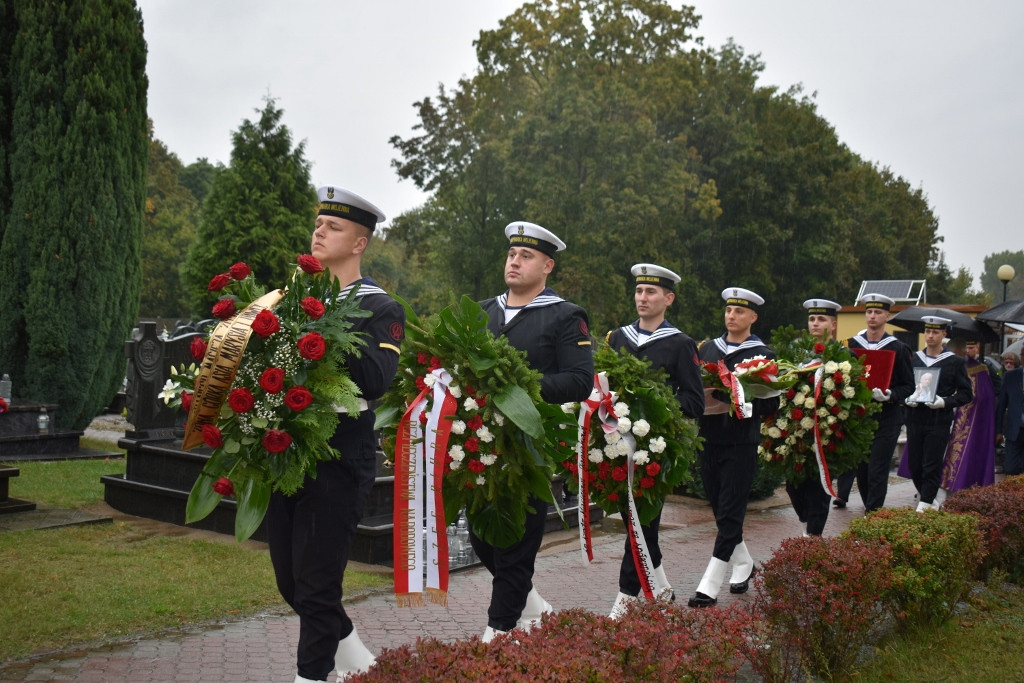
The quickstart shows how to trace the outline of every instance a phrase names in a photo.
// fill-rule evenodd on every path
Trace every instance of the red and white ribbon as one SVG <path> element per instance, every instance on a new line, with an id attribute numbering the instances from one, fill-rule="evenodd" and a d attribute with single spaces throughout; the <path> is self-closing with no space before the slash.
<path id="1" fill-rule="evenodd" d="M 426 387 L 408 407 L 400 423 L 396 440 L 393 520 L 394 585 L 398 606 L 424 605 L 423 594 L 432 602 L 446 605 L 448 585 L 448 549 L 442 490 L 442 481 L 453 417 L 457 408 L 457 401 L 448 388 L 453 378 L 443 368 L 432 371 L 433 387 Z M 421 428 L 421 416 L 429 405 L 425 428 Z M 421 533 L 426 528 L 426 543 L 422 542 Z M 432 390 L 432 398 L 428 401 L 427 396 Z"/>
<path id="2" fill-rule="evenodd" d="M 629 517 L 626 527 L 635 567 L 640 580 L 641 588 L 646 598 L 650 600 L 656 597 L 661 597 L 663 593 L 670 590 L 670 586 L 662 582 L 655 573 L 649 550 L 642 532 L 642 526 L 640 521 L 633 494 L 634 471 L 635 467 L 634 458 L 636 443 L 632 433 L 627 433 L 621 437 L 628 444 L 627 461 L 628 505 Z"/>
<path id="3" fill-rule="evenodd" d="M 594 375 L 594 384 L 590 397 L 581 403 L 578 420 L 578 449 L 577 453 L 578 499 L 578 522 L 582 557 L 585 564 L 594 560 L 590 527 L 589 500 L 589 481 L 587 475 L 587 462 L 589 447 L 589 436 L 591 420 L 596 412 L 603 430 L 606 434 L 617 429 L 618 419 L 614 411 L 615 394 L 610 391 L 606 374 L 602 372 Z"/>
<path id="4" fill-rule="evenodd" d="M 819 365 L 815 371 L 814 380 L 814 396 L 813 429 L 816 461 L 818 465 L 819 476 L 824 490 L 834 498 L 838 497 L 832 485 L 831 478 L 821 440 L 818 411 L 824 372 L 824 365 Z"/>

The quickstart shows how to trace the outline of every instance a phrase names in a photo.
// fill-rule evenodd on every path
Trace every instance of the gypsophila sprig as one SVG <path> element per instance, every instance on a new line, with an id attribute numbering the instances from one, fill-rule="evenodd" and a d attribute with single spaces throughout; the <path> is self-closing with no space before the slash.
<path id="1" fill-rule="evenodd" d="M 867 458 L 877 424 L 872 415 L 880 409 L 865 381 L 865 369 L 862 361 L 841 343 L 835 341 L 819 342 L 808 333 L 799 331 L 790 326 L 773 331 L 772 346 L 781 362 L 800 367 L 810 367 L 819 362 L 823 372 L 820 384 L 816 387 L 815 372 L 805 372 L 798 375 L 799 379 L 780 396 L 780 406 L 777 413 L 765 419 L 761 426 L 762 441 L 757 452 L 763 467 L 779 471 L 791 483 L 798 484 L 810 477 L 819 478 L 814 431 L 817 425 L 821 447 L 830 476 L 836 476 L 851 469 Z"/>
<path id="2" fill-rule="evenodd" d="M 453 521 L 463 507 L 476 535 L 495 546 L 504 547 L 523 537 L 529 497 L 533 496 L 552 502 L 551 483 L 555 461 L 563 459 L 577 437 L 573 425 L 564 425 L 565 417 L 560 408 L 543 402 L 540 393 L 541 374 L 527 366 L 524 353 L 512 347 L 504 337 L 495 338 L 487 328 L 487 315 L 475 301 L 466 296 L 427 320 L 421 320 L 406 303 L 406 334 L 401 353 L 397 378 L 377 409 L 377 428 L 382 429 L 385 454 L 394 461 L 396 438 L 401 418 L 409 405 L 436 381 L 431 372 L 443 368 L 453 378 L 448 388 L 456 403 L 454 414 L 445 419 L 450 422 L 442 483 L 445 517 Z M 424 417 L 432 405 L 433 393 L 427 390 Z"/>
<path id="3" fill-rule="evenodd" d="M 315 476 L 317 462 L 338 457 L 338 452 L 327 444 L 338 426 L 338 408 L 359 413 L 358 389 L 349 376 L 345 359 L 365 345 L 362 334 L 353 330 L 356 319 L 371 315 L 359 306 L 355 287 L 343 295 L 337 280 L 312 256 L 300 255 L 294 276 L 275 304 L 253 316 L 249 337 L 235 375 L 214 423 L 202 425 L 203 442 L 213 450 L 191 492 L 186 510 L 186 522 L 195 522 L 207 516 L 225 495 L 237 498 L 236 539 L 245 540 L 256 530 L 265 515 L 271 491 L 293 494 L 301 487 L 306 476 Z M 209 290 L 222 292 L 213 313 L 228 325 L 245 319 L 222 315 L 224 311 L 242 312 L 267 292 L 244 262 L 211 279 Z M 175 369 L 160 395 L 166 403 L 190 411 L 197 380 L 208 364 L 204 360 L 211 349 L 207 341 L 197 338 L 191 343 L 192 356 L 203 364 Z"/>
<path id="4" fill-rule="evenodd" d="M 664 371 L 653 369 L 650 362 L 601 344 L 594 356 L 595 371 L 606 373 L 609 388 L 616 394 L 615 413 L 619 420 L 618 430 L 605 435 L 597 419 L 591 421 L 586 466 L 591 500 L 609 514 L 619 513 L 627 503 L 628 489 L 627 458 L 632 457 L 634 465 L 633 495 L 641 523 L 648 524 L 661 509 L 663 499 L 688 478 L 690 467 L 702 447 L 696 423 L 684 416 Z M 576 457 L 559 462 L 571 490 L 578 494 L 578 471 Z M 579 410 L 579 403 L 563 404 L 563 409 L 573 421 Z"/>

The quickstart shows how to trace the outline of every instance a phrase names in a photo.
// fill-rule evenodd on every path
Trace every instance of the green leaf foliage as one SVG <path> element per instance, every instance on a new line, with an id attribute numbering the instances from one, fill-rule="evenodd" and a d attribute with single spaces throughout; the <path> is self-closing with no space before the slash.
<path id="1" fill-rule="evenodd" d="M 82 428 L 109 403 L 122 384 L 124 373 L 123 345 L 137 319 L 141 278 L 140 256 L 146 183 L 147 145 L 145 49 L 141 15 L 132 0 L 113 0 L 103 3 L 75 0 L 57 3 L 3 3 L 0 12 L 0 174 L 0 311 L 0 368 L 11 374 L 15 398 L 59 404 L 58 422 L 61 427 Z"/>

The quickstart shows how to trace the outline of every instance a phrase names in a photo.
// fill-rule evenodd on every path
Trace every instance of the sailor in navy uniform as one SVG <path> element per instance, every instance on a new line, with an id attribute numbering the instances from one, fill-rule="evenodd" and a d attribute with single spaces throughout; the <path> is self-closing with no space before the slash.
<path id="1" fill-rule="evenodd" d="M 593 361 L 587 314 L 582 308 L 559 297 L 545 282 L 555 266 L 554 255 L 565 248 L 565 243 L 544 227 L 518 220 L 504 228 L 509 244 L 503 276 L 509 291 L 480 303 L 489 318 L 488 327 L 495 336 L 504 336 L 513 347 L 525 352 L 528 365 L 541 374 L 541 398 L 553 404 L 582 401 L 589 397 L 593 386 Z M 531 497 L 524 537 L 510 547 L 497 548 L 484 542 L 471 531 L 470 540 L 477 555 L 493 576 L 487 626 L 482 639 L 487 643 L 498 633 L 517 627 L 528 628 L 538 622 L 542 613 L 553 610 L 533 586 L 534 564 L 543 536 L 548 507 L 545 501 Z"/>
<path id="2" fill-rule="evenodd" d="M 786 482 L 785 488 L 800 522 L 805 525 L 804 536 L 822 536 L 830 508 L 831 496 L 823 487 L 818 475 L 808 477 L 798 485 Z M 826 343 L 835 340 L 837 325 L 837 317 L 840 304 L 826 299 L 809 299 L 802 303 L 808 314 L 808 330 L 819 342 Z"/>
<path id="3" fill-rule="evenodd" d="M 634 299 L 639 318 L 631 324 L 609 332 L 605 341 L 615 350 L 623 350 L 636 357 L 650 360 L 653 368 L 665 370 L 682 411 L 688 417 L 696 419 L 702 415 L 704 408 L 704 396 L 695 341 L 665 319 L 666 310 L 675 300 L 674 286 L 681 280 L 677 274 L 659 265 L 642 263 L 632 266 L 631 273 L 635 279 Z M 610 614 L 611 618 L 618 618 L 624 613 L 629 602 L 636 600 L 642 588 L 627 536 L 619 576 L 619 592 Z M 663 586 L 670 586 L 665 573 L 658 536 L 661 514 L 660 510 L 656 517 L 641 527 L 655 573 Z M 623 511 L 623 518 L 627 518 L 629 512 Z"/>
<path id="4" fill-rule="evenodd" d="M 950 319 L 934 316 L 923 316 L 925 326 L 924 335 L 926 348 L 915 353 L 912 358 L 913 367 L 939 370 L 937 391 L 931 402 L 916 402 L 913 395 L 907 399 L 907 461 L 912 479 L 919 494 L 918 512 L 930 509 L 938 509 L 942 501 L 935 501 L 940 485 L 943 462 L 956 409 L 973 401 L 973 391 L 964 359 L 945 349 L 943 343 L 951 323 Z"/>
<path id="5" fill-rule="evenodd" d="M 915 390 L 909 347 L 884 330 L 894 300 L 881 294 L 867 294 L 861 300 L 865 306 L 866 328 L 847 341 L 848 348 L 891 351 L 895 353 L 890 384 L 887 390 L 873 389 L 873 400 L 882 403 L 882 410 L 875 415 L 877 426 L 873 439 L 868 460 L 853 470 L 839 474 L 837 498 L 833 503 L 837 507 L 846 507 L 855 477 L 866 513 L 882 508 L 886 498 L 893 454 L 897 444 L 904 418 L 903 401 Z"/>
<path id="6" fill-rule="evenodd" d="M 700 421 L 700 434 L 705 440 L 699 460 L 702 481 L 716 519 L 718 531 L 711 559 L 693 597 L 687 602 L 690 607 L 709 607 L 717 604 L 717 596 L 730 560 L 734 566 L 730 580 L 730 593 L 746 593 L 754 568 L 753 561 L 743 539 L 743 526 L 747 504 L 757 467 L 757 447 L 760 440 L 760 425 L 766 417 L 775 413 L 779 405 L 779 398 L 753 399 L 750 417 L 739 419 L 731 409 L 729 398 L 705 388 L 706 406 Z M 730 286 L 721 293 L 726 303 L 725 318 L 726 333 L 716 339 L 702 343 L 699 349 L 700 361 L 715 363 L 722 359 L 730 370 L 742 361 L 758 356 L 774 359 L 776 355 L 756 335 L 751 334 L 751 327 L 758 317 L 756 307 L 764 303 L 763 298 L 750 290 Z"/>
<path id="7" fill-rule="evenodd" d="M 299 616 L 296 683 L 326 679 L 335 667 L 340 677 L 368 669 L 376 660 L 360 639 L 342 604 L 342 582 L 355 534 L 375 478 L 377 445 L 373 434 L 374 414 L 366 402 L 383 396 L 396 374 L 405 321 L 404 308 L 360 271 L 361 257 L 378 223 L 385 219 L 381 210 L 353 192 L 327 185 L 318 189 L 318 211 L 310 251 L 344 287 L 340 296 L 345 297 L 356 284 L 360 307 L 373 313 L 370 317 L 354 319 L 355 329 L 365 335 L 366 346 L 347 359 L 347 372 L 361 391 L 360 414 L 339 413 L 339 425 L 329 444 L 341 453 L 338 459 L 318 463 L 316 477 L 307 477 L 295 495 L 272 494 L 266 518 L 270 554 L 280 594 Z"/>

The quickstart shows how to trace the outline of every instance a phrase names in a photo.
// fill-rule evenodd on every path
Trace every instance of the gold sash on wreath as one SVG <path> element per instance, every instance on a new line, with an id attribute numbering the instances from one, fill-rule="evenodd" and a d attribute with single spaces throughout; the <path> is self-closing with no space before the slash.
<path id="1" fill-rule="evenodd" d="M 204 425 L 216 425 L 221 409 L 236 375 L 252 330 L 251 323 L 261 311 L 274 308 L 283 296 L 285 291 L 278 289 L 267 293 L 251 303 L 245 309 L 228 319 L 220 322 L 214 330 L 209 340 L 207 350 L 195 381 L 192 406 L 189 412 L 182 449 L 187 450 L 203 444 L 202 429 Z"/>

